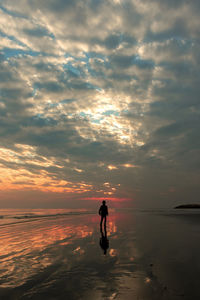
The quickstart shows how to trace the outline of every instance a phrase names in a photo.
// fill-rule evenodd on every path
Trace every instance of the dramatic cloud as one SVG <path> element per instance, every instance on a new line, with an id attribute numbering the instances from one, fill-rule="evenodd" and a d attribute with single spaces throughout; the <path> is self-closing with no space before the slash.
<path id="1" fill-rule="evenodd" d="M 41 193 L 39 197 L 42 205 L 44 196 L 46 205 L 54 193 L 66 198 L 66 207 L 71 200 L 106 199 L 125 202 L 125 199 L 147 206 L 171 206 L 180 201 L 196 201 L 200 195 L 199 182 L 200 148 L 199 137 L 200 125 L 199 78 L 200 74 L 199 35 L 200 22 L 199 18 L 200 6 L 198 1 L 131 0 L 127 1 L 113 0 L 97 1 L 93 0 L 79 1 L 54 0 L 46 1 L 2 0 L 0 7 L 0 162 L 1 175 L 0 188 L 3 197 L 12 203 L 12 190 L 19 194 L 18 202 L 22 201 L 24 193 Z M 33 206 L 34 201 L 31 197 L 27 205 Z M 16 199 L 13 205 L 18 205 Z"/>

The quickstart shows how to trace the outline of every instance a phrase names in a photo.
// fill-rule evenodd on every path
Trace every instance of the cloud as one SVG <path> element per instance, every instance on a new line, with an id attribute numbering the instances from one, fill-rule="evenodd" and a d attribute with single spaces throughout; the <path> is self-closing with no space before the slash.
<path id="1" fill-rule="evenodd" d="M 84 197 L 102 198 L 106 195 L 115 198 L 136 198 L 147 205 L 149 201 L 159 206 L 163 196 L 173 185 L 176 191 L 172 197 L 182 197 L 186 188 L 192 186 L 188 176 L 193 179 L 193 186 L 199 177 L 198 169 L 199 163 L 199 81 L 199 5 L 197 1 L 190 3 L 186 1 L 143 1 L 137 0 L 121 2 L 117 1 L 36 1 L 17 1 L 3 0 L 0 9 L 1 42 L 0 47 L 0 128 L 1 136 L 0 145 L 2 153 L 1 168 L 9 178 L 9 188 L 41 190 L 64 193 L 70 193 L 70 189 Z M 23 147 L 30 147 L 30 157 L 21 153 Z M 105 181 L 110 183 L 109 190 L 104 186 Z M 81 185 L 86 184 L 85 193 Z M 176 181 L 176 171 L 180 175 Z M 196 186 L 196 196 L 200 192 Z M 5 182 L 6 176 L 0 181 Z"/>

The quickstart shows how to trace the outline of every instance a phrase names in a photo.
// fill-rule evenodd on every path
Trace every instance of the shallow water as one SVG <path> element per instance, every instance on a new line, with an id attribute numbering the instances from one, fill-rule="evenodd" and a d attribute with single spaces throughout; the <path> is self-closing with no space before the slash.
<path id="1" fill-rule="evenodd" d="M 4 225 L 0 227 L 1 238 L 0 243 L 0 299 L 109 299 L 146 299 L 150 300 L 163 299 L 200 299 L 199 279 L 200 275 L 199 237 L 200 231 L 200 212 L 192 211 L 175 211 L 171 212 L 155 211 L 112 212 L 107 223 L 107 242 L 105 242 L 105 232 L 101 233 L 99 226 L 99 217 L 93 214 L 71 215 L 60 215 L 38 218 L 16 224 Z M 108 248 L 105 255 L 99 241 L 104 241 L 103 248 Z"/>

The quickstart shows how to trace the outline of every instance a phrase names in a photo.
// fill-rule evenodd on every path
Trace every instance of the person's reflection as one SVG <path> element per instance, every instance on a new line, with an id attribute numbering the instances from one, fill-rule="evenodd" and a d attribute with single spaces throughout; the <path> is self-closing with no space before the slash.
<path id="1" fill-rule="evenodd" d="M 107 250 L 109 247 L 109 240 L 107 239 L 107 235 L 106 224 L 104 224 L 104 229 L 103 231 L 102 225 L 101 223 L 100 229 L 101 235 L 100 240 L 99 244 L 100 242 L 100 247 L 101 247 L 104 253 L 105 256 L 107 252 Z"/>

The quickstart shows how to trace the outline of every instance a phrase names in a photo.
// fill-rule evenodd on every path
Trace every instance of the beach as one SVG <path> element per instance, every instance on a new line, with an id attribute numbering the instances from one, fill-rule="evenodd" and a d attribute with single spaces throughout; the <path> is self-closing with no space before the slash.
<path id="1" fill-rule="evenodd" d="M 1 239 L 0 244 L 0 299 L 88 299 L 146 299 L 150 300 L 161 299 L 200 299 L 199 283 L 200 273 L 200 247 L 199 243 L 200 225 L 200 212 L 193 210 L 188 212 L 183 210 L 176 211 L 136 210 L 112 211 L 109 215 L 106 228 L 100 231 L 99 218 L 96 212 L 43 210 L 22 212 L 13 210 L 8 221 L 9 210 L 0 212 L 1 217 L 0 230 Z"/>

